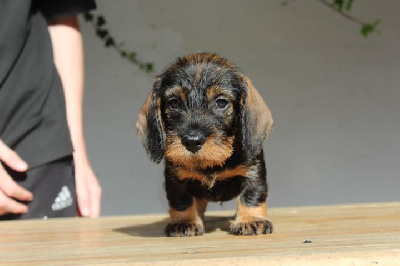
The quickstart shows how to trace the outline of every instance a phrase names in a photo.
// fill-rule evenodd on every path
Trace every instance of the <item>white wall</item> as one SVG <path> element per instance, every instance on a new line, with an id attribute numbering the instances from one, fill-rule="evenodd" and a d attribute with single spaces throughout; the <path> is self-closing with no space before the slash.
<path id="1" fill-rule="evenodd" d="M 98 12 L 104 14 L 108 20 L 108 26 L 117 40 L 124 41 L 126 49 L 137 51 L 140 59 L 155 62 L 156 73 L 148 75 L 122 59 L 112 49 L 105 49 L 97 38 L 89 24 L 82 22 L 86 54 L 86 87 L 85 114 L 87 145 L 91 161 L 103 187 L 102 215 L 111 215 L 167 212 L 167 204 L 163 187 L 163 165 L 153 165 L 147 158 L 134 129 L 137 113 L 152 85 L 154 76 L 179 56 L 198 51 L 216 52 L 228 58 L 250 77 L 272 110 L 276 122 L 274 131 L 265 144 L 266 159 L 270 189 L 269 206 L 312 205 L 399 200 L 400 175 L 400 55 L 399 51 L 400 43 L 400 2 L 388 0 L 375 1 L 371 0 L 355 1 L 354 14 L 367 21 L 382 18 L 381 34 L 364 39 L 359 33 L 360 27 L 349 22 L 316 1 L 294 1 L 286 7 L 281 6 L 281 1 L 247 0 L 189 0 L 150 1 L 146 0 L 98 0 Z M 233 209 L 234 202 L 222 205 L 214 204 L 211 209 Z"/>

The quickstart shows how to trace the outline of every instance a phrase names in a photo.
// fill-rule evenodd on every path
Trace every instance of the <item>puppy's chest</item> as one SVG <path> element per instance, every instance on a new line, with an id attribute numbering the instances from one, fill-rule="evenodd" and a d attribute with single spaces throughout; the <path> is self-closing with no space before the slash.
<path id="1" fill-rule="evenodd" d="M 215 171 L 208 171 L 188 170 L 184 168 L 180 168 L 176 169 L 176 173 L 179 180 L 195 180 L 200 181 L 201 185 L 209 189 L 213 188 L 216 182 L 220 181 L 229 180 L 235 177 L 241 176 L 246 177 L 249 173 L 249 167 L 243 165 L 239 165 L 232 168 L 228 168 Z"/>

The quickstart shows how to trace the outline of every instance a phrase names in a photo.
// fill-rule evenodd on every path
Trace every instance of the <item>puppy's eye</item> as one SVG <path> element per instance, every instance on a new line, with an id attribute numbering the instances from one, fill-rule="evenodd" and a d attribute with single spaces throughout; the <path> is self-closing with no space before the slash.
<path id="1" fill-rule="evenodd" d="M 229 104 L 228 100 L 221 98 L 220 98 L 216 100 L 215 104 L 218 109 L 225 109 L 228 105 Z"/>
<path id="2" fill-rule="evenodd" d="M 168 104 L 169 108 L 174 109 L 178 109 L 180 105 L 178 100 L 176 99 L 172 99 L 168 101 Z"/>

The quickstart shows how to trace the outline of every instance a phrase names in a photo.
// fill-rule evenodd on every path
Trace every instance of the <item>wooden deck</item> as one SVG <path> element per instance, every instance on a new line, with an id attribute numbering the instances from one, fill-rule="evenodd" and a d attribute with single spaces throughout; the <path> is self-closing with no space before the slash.
<path id="1" fill-rule="evenodd" d="M 269 209 L 269 217 L 275 227 L 275 232 L 270 235 L 250 237 L 228 235 L 229 219 L 234 212 L 214 212 L 206 213 L 206 235 L 188 238 L 168 238 L 163 236 L 163 229 L 168 221 L 166 215 L 107 217 L 96 219 L 64 219 L 0 222 L 0 265 L 84 265 L 97 264 L 184 265 L 395 265 L 400 265 L 400 203 L 382 203 L 376 204 L 281 208 Z"/>

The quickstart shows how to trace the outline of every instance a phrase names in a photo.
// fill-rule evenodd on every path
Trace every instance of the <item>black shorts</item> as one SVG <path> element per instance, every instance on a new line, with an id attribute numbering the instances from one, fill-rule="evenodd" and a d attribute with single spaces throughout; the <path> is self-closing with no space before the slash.
<path id="1" fill-rule="evenodd" d="M 26 203 L 28 207 L 28 212 L 24 214 L 9 214 L 0 216 L 0 220 L 29 219 L 38 218 L 43 219 L 59 217 L 75 217 L 77 214 L 77 202 L 74 170 L 72 156 L 67 157 L 35 168 L 24 173 L 16 172 L 8 168 L 7 171 L 19 185 L 32 192 L 34 199 L 30 202 Z"/>

